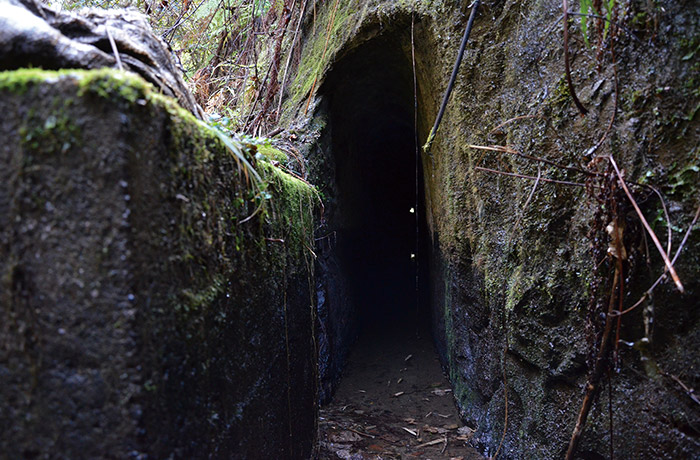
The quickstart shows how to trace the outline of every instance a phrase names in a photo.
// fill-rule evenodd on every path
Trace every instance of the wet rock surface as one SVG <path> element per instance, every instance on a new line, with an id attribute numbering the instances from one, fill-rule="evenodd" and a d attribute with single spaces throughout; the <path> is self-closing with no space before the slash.
<path id="1" fill-rule="evenodd" d="M 270 195 L 271 218 L 239 224 L 255 210 L 254 193 L 233 156 L 217 135 L 136 75 L 103 70 L 58 72 L 26 70 L 0 73 L 0 131 L 3 141 L 0 151 L 0 458 L 302 458 L 311 456 L 316 424 L 316 382 L 311 284 L 308 252 L 314 196 L 309 187 L 261 163 L 255 165 Z M 253 162 L 249 145 L 234 143 Z M 266 237 L 285 240 L 285 244 L 267 241 Z"/>
<path id="2" fill-rule="evenodd" d="M 697 1 L 684 1 L 662 6 L 638 1 L 614 1 L 618 21 L 627 28 L 590 47 L 582 37 L 580 19 L 570 20 L 568 25 L 573 86 L 589 113 L 582 117 L 574 105 L 564 73 L 561 2 L 483 2 L 440 129 L 429 153 L 421 156 L 428 254 L 418 264 L 430 267 L 428 294 L 437 346 L 465 422 L 476 426 L 482 452 L 493 455 L 506 428 L 501 458 L 563 458 L 581 407 L 585 385 L 600 340 L 615 259 L 606 253 L 611 241 L 604 228 L 612 221 L 586 184 L 588 173 L 608 175 L 609 157 L 616 159 L 627 181 L 652 185 L 661 191 L 670 214 L 674 252 L 689 228 L 698 205 L 698 141 L 700 135 Z M 700 408 L 685 389 L 700 387 L 698 344 L 700 240 L 696 225 L 676 263 L 687 292 L 681 294 L 670 282 L 662 283 L 641 306 L 623 317 L 611 392 L 601 391 L 588 419 L 579 452 L 583 458 L 609 457 L 611 439 L 616 456 L 643 459 L 697 457 L 700 450 Z M 399 42 L 391 60 L 372 57 L 371 51 L 357 68 L 392 67 L 399 58 L 415 66 L 418 94 L 397 91 L 402 79 L 395 77 L 392 91 L 410 105 L 417 101 L 419 139 L 426 140 L 446 87 L 469 13 L 469 3 L 420 2 L 412 6 L 380 1 L 348 1 L 336 8 L 320 8 L 316 23 L 334 24 L 329 39 L 321 26 L 307 28 L 299 69 L 291 85 L 288 116 L 308 128 L 310 162 L 323 164 L 337 152 L 346 159 L 348 143 L 332 144 L 344 117 L 334 117 L 333 103 L 351 83 L 343 61 L 365 49 L 378 50 L 388 41 Z M 626 196 L 619 194 L 618 218 L 625 220 L 626 274 L 622 309 L 633 305 L 665 269 Z M 369 117 L 373 108 L 389 121 L 400 112 L 362 99 L 382 85 L 375 77 L 349 96 L 347 119 Z M 664 242 L 667 234 L 663 206 L 643 187 L 632 187 L 642 212 Z M 332 192 L 363 174 L 336 161 L 335 177 L 320 169 L 318 184 Z M 539 173 L 542 178 L 574 182 L 580 185 L 534 182 Z M 509 392 L 508 427 L 504 427 L 504 390 Z M 309 122 L 303 107 L 308 97 L 316 111 Z M 309 95 L 315 76 L 321 80 L 317 94 Z M 382 174 L 394 177 L 395 168 L 384 168 Z M 412 151 L 396 163 L 412 162 Z M 499 173 L 526 175 L 530 178 L 507 177 Z M 359 137 L 368 130 L 348 129 Z M 363 161 L 367 171 L 375 163 Z M 382 135 L 369 142 L 382 143 Z"/>

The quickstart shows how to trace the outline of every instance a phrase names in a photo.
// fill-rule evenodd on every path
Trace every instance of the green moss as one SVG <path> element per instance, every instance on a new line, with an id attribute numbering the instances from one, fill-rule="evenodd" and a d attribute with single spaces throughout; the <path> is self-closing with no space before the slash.
<path id="1" fill-rule="evenodd" d="M 508 286 L 505 305 L 506 311 L 511 312 L 517 303 L 521 300 L 524 290 L 523 269 L 523 265 L 518 265 L 508 279 Z"/>
<path id="2" fill-rule="evenodd" d="M 300 61 L 294 78 L 290 86 L 289 106 L 296 107 L 300 106 L 305 98 L 309 97 L 309 92 L 317 90 L 326 70 L 338 51 L 347 41 L 350 36 L 356 32 L 356 28 L 363 18 L 366 12 L 366 6 L 362 6 L 358 3 L 353 1 L 338 2 L 335 12 L 333 7 L 336 2 L 327 2 L 324 8 L 315 23 L 315 27 L 307 41 L 311 46 L 303 49 Z"/>
<path id="3" fill-rule="evenodd" d="M 78 95 L 81 96 L 90 93 L 106 99 L 120 99 L 132 104 L 137 102 L 140 98 L 148 97 L 153 91 L 153 87 L 135 74 L 128 72 L 104 68 L 87 72 L 79 79 L 78 88 L 79 86 Z"/>
<path id="4" fill-rule="evenodd" d="M 49 154 L 66 153 L 75 145 L 80 144 L 82 136 L 81 129 L 67 113 L 64 107 L 53 106 L 40 114 L 30 111 L 29 115 L 19 127 L 20 143 L 26 153 Z M 30 157 L 25 157 L 25 163 L 32 161 Z"/>
<path id="5" fill-rule="evenodd" d="M 29 90 L 34 87 L 39 83 L 54 82 L 66 75 L 71 75 L 78 71 L 70 70 L 65 70 L 49 72 L 42 69 L 30 68 L 32 69 L 21 69 L 9 71 L 4 71 L 0 72 L 0 91 L 6 91 L 16 94 L 23 95 Z"/>
<path id="6" fill-rule="evenodd" d="M 209 307 L 213 303 L 217 296 L 221 295 L 224 291 L 225 287 L 225 278 L 220 274 L 216 274 L 207 285 L 200 289 L 195 291 L 187 287 L 181 291 L 181 299 L 175 306 L 176 311 L 187 314 L 192 313 L 197 313 L 201 314 L 201 309 Z"/>
<path id="7" fill-rule="evenodd" d="M 557 82 L 555 87 L 550 96 L 547 100 L 546 103 L 554 109 L 561 109 L 568 105 L 571 101 L 571 97 L 565 75 L 562 75 Z"/>
<path id="8" fill-rule="evenodd" d="M 669 195 L 675 199 L 679 199 L 683 201 L 691 201 L 697 194 L 698 189 L 697 184 L 700 183 L 700 147 L 695 147 L 687 156 L 687 160 L 680 164 L 676 164 L 672 167 L 671 172 L 666 188 Z"/>
<path id="9" fill-rule="evenodd" d="M 280 150 L 272 146 L 264 145 L 258 145 L 257 148 L 257 152 L 261 154 L 265 158 L 269 160 L 280 162 L 285 162 L 287 159 L 287 155 Z"/>
<path id="10" fill-rule="evenodd" d="M 320 198 L 316 189 L 307 183 L 284 172 L 270 164 L 260 163 L 264 178 L 267 184 L 266 188 L 270 193 L 270 204 L 272 208 L 272 229 L 278 239 L 282 239 L 291 255 L 298 255 L 313 248 L 313 210 L 320 205 Z"/>

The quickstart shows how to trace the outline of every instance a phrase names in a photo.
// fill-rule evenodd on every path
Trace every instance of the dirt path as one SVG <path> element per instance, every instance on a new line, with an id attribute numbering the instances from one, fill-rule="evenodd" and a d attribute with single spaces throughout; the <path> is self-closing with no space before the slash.
<path id="1" fill-rule="evenodd" d="M 320 428 L 321 459 L 447 459 L 484 459 L 477 451 L 468 445 L 473 431 L 460 423 L 449 385 L 443 374 L 432 341 L 423 334 L 417 339 L 411 327 L 364 334 L 352 352 L 341 383 L 332 402 L 321 409 L 319 428 Z"/>

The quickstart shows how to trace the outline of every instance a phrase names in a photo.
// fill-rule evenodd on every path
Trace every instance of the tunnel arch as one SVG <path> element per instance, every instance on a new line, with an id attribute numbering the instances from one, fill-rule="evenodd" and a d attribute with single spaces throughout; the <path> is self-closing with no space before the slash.
<path id="1" fill-rule="evenodd" d="M 416 101 L 420 99 L 420 87 L 415 92 L 411 44 L 411 16 L 378 33 L 374 30 L 360 35 L 372 38 L 354 41 L 352 46 L 341 51 L 329 70 L 318 92 L 320 102 L 314 115 L 324 125 L 319 143 L 322 169 L 315 180 L 325 197 L 327 223 L 320 236 L 333 235 L 332 242 L 321 242 L 318 262 L 319 294 L 319 367 L 321 375 L 321 400 L 327 401 L 340 374 L 349 349 L 360 332 L 382 332 L 394 327 L 414 331 L 430 324 L 429 268 L 430 246 L 426 222 L 422 160 L 417 147 L 423 123 L 416 111 Z"/>
<path id="2" fill-rule="evenodd" d="M 414 320 L 416 306 L 417 230 L 416 210 L 422 191 L 421 167 L 416 160 L 416 133 L 414 84 L 411 60 L 405 49 L 405 38 L 399 33 L 385 33 L 348 52 L 333 65 L 320 93 L 327 100 L 329 123 L 331 127 L 330 146 L 335 167 L 333 180 L 337 191 L 337 212 L 334 224 L 337 230 L 337 252 L 342 272 L 348 282 L 350 296 L 362 326 L 370 326 L 375 323 L 383 325 L 396 321 Z"/>

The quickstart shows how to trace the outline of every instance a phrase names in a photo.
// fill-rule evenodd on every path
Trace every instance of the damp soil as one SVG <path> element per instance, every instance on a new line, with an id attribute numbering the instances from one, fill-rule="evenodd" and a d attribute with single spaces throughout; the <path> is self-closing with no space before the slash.
<path id="1" fill-rule="evenodd" d="M 364 330 L 350 355 L 343 377 L 331 402 L 321 409 L 319 425 L 320 459 L 351 459 L 355 460 L 374 459 L 484 459 L 470 444 L 473 429 L 461 423 L 448 382 L 442 371 L 434 345 L 430 336 L 410 325 L 378 325 Z"/>

